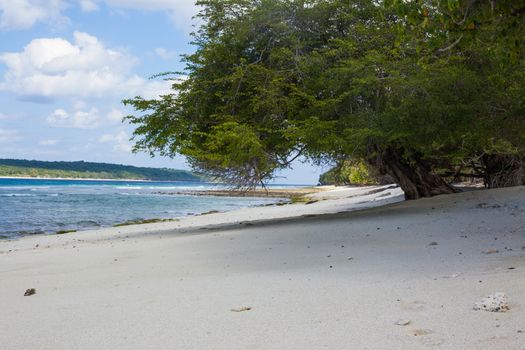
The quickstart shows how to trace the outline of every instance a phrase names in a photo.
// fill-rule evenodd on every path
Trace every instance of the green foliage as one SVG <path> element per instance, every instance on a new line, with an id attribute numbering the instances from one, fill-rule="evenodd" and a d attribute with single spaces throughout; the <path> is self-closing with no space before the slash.
<path id="1" fill-rule="evenodd" d="M 28 160 L 4 159 L 0 159 L 0 176 L 15 177 L 32 177 L 55 178 L 76 178 L 85 179 L 89 178 L 104 179 L 123 179 L 146 180 L 171 181 L 203 181 L 203 178 L 187 171 L 182 170 L 151 168 L 147 168 L 104 163 L 78 162 L 52 162 Z"/>
<path id="2" fill-rule="evenodd" d="M 371 170 L 370 166 L 362 161 L 344 161 L 343 163 L 322 174 L 319 179 L 319 183 L 322 185 L 346 185 L 350 184 L 355 185 L 368 185 L 377 184 L 379 181 L 378 177 L 375 171 Z"/>
<path id="3" fill-rule="evenodd" d="M 174 81 L 172 93 L 158 100 L 130 99 L 124 102 L 134 107 L 140 115 L 127 117 L 135 126 L 136 151 L 144 150 L 169 156 L 183 153 L 197 170 L 242 186 L 252 187 L 271 179 L 277 170 L 288 167 L 291 161 L 300 156 L 318 163 L 355 159 L 358 166 L 343 177 L 349 181 L 365 181 L 369 175 L 360 164 L 373 163 L 379 170 L 390 174 L 408 190 L 430 194 L 439 193 L 427 187 L 448 186 L 433 173 L 479 172 L 485 155 L 505 155 L 499 159 L 524 159 L 525 133 L 524 1 L 483 2 L 474 0 L 441 1 L 437 0 L 412 1 L 332 0 L 205 0 L 200 1 L 203 24 L 194 36 L 195 53 L 185 57 L 187 78 Z"/>

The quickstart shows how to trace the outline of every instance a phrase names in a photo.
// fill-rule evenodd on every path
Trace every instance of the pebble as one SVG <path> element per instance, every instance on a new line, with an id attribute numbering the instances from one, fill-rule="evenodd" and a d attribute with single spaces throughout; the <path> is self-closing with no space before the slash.
<path id="1" fill-rule="evenodd" d="M 31 296 L 35 294 L 36 294 L 36 289 L 34 288 L 30 288 L 26 290 L 24 294 L 24 296 Z"/>
<path id="2" fill-rule="evenodd" d="M 411 322 L 411 320 L 407 319 L 400 319 L 394 323 L 397 325 L 402 326 L 406 326 L 410 324 Z"/>
<path id="3" fill-rule="evenodd" d="M 240 312 L 249 311 L 253 308 L 249 307 L 239 307 L 241 308 L 236 308 L 230 310 L 233 312 Z"/>

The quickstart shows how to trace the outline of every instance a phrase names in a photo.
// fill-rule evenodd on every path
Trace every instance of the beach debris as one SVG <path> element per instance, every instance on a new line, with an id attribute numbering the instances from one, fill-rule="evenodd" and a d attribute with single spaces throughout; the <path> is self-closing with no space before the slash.
<path id="1" fill-rule="evenodd" d="M 26 290 L 24 294 L 24 296 L 31 296 L 35 294 L 36 294 L 36 289 L 34 288 L 30 288 Z"/>
<path id="2" fill-rule="evenodd" d="M 505 312 L 509 310 L 508 300 L 506 294 L 502 292 L 497 292 L 482 299 L 478 302 L 475 303 L 473 309 L 476 310 L 481 310 L 491 312 Z"/>
<path id="3" fill-rule="evenodd" d="M 499 250 L 497 249 L 490 249 L 482 251 L 483 254 L 492 254 L 499 253 Z"/>
<path id="4" fill-rule="evenodd" d="M 433 333 L 432 330 L 426 329 L 417 329 L 415 330 L 414 330 L 410 333 L 414 336 L 423 336 L 428 335 Z"/>
<path id="5" fill-rule="evenodd" d="M 499 208 L 502 207 L 498 204 L 481 203 L 480 203 L 475 207 L 480 208 Z"/>
<path id="6" fill-rule="evenodd" d="M 355 258 L 351 257 L 348 257 L 347 260 L 353 260 Z"/>
<path id="7" fill-rule="evenodd" d="M 58 235 L 62 235 L 64 234 L 77 232 L 77 230 L 59 230 L 61 231 L 56 231 L 55 234 Z"/>
<path id="8" fill-rule="evenodd" d="M 407 319 L 400 319 L 396 321 L 395 324 L 401 326 L 406 326 L 410 324 L 411 322 L 411 320 Z"/>
<path id="9" fill-rule="evenodd" d="M 237 308 L 231 309 L 232 312 L 243 312 L 252 310 L 252 308 L 250 307 L 241 307 Z"/>
<path id="10" fill-rule="evenodd" d="M 448 279 L 449 278 L 455 278 L 459 276 L 460 275 L 462 274 L 459 272 L 455 273 L 452 273 L 454 274 L 442 276 L 442 278 Z"/>
<path id="11" fill-rule="evenodd" d="M 305 201 L 305 205 L 308 205 L 318 202 L 318 200 L 310 200 L 306 202 Z"/>
<path id="12" fill-rule="evenodd" d="M 506 269 L 511 270 L 517 269 L 514 267 L 509 267 Z"/>
<path id="13" fill-rule="evenodd" d="M 428 246 L 437 246 L 438 244 L 438 243 L 434 241 L 432 242 L 427 245 Z"/>

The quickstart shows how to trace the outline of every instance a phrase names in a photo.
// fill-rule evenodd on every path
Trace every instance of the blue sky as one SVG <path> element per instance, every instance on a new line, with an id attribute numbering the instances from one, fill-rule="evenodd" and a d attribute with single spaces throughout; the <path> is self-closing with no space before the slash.
<path id="1" fill-rule="evenodd" d="M 121 122 L 123 116 L 132 112 L 119 103 L 124 98 L 136 96 L 154 97 L 169 90 L 169 84 L 161 80 L 149 80 L 150 76 L 163 71 L 179 71 L 184 68 L 178 55 L 191 52 L 192 48 L 188 43 L 194 22 L 191 17 L 198 11 L 191 0 L 0 0 L 0 158 L 14 158 L 48 160 L 81 160 L 157 167 L 188 168 L 183 157 L 172 159 L 130 153 L 132 127 Z M 316 183 L 322 170 L 305 164 L 297 163 L 292 171 L 284 172 L 277 182 L 296 183 Z"/>

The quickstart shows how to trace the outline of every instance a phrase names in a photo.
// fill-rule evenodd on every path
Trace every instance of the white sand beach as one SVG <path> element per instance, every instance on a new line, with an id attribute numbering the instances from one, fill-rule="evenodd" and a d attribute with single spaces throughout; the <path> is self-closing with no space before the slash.
<path id="1" fill-rule="evenodd" d="M 340 188 L 312 195 L 312 203 L 249 208 L 231 212 L 189 217 L 179 221 L 122 227 L 52 236 L 31 236 L 12 241 L 0 241 L 0 349 L 375 349 L 525 349 L 525 187 L 474 191 L 413 201 L 403 201 L 399 188 L 384 187 Z M 473 309 L 474 303 L 496 291 L 507 294 L 510 309 L 506 312 L 491 312 Z M 36 295 L 23 296 L 28 288 L 35 288 Z"/>

